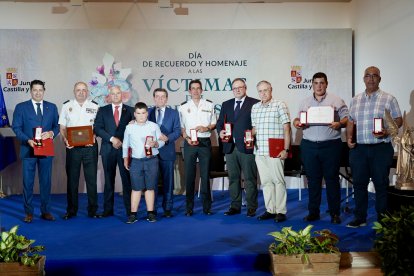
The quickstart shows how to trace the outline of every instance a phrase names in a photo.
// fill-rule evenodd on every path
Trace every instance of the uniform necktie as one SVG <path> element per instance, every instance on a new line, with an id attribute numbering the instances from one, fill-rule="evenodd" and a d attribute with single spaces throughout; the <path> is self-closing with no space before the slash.
<path id="1" fill-rule="evenodd" d="M 114 117 L 114 119 L 117 127 L 119 124 L 119 106 L 115 106 Z"/>
<path id="2" fill-rule="evenodd" d="M 242 101 L 236 101 L 237 104 L 234 111 L 234 117 L 236 120 L 240 111 L 241 106 L 240 106 Z"/>
<path id="3" fill-rule="evenodd" d="M 40 107 L 41 103 L 36 103 L 37 107 L 36 114 L 37 112 L 37 117 L 39 121 L 42 121 L 42 116 L 43 118 L 42 114 L 41 109 Z"/>
<path id="4" fill-rule="evenodd" d="M 162 123 L 162 112 L 161 108 L 158 108 L 158 112 L 157 123 L 160 127 Z"/>

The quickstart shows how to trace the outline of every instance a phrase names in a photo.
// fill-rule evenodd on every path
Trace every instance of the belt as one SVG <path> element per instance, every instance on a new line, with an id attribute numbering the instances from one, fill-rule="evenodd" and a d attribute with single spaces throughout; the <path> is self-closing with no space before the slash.
<path id="1" fill-rule="evenodd" d="M 204 137 L 198 137 L 198 140 L 202 141 L 206 141 L 210 140 L 210 137 L 202 138 Z"/>
<path id="2" fill-rule="evenodd" d="M 153 155 L 151 156 L 140 158 L 132 158 L 132 159 L 144 161 L 152 159 L 157 157 L 157 155 Z"/>

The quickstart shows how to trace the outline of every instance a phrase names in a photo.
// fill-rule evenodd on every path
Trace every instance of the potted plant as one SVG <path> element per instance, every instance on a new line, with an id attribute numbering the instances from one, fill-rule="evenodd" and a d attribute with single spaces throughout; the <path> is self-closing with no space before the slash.
<path id="1" fill-rule="evenodd" d="M 329 230 L 325 229 L 311 233 L 312 225 L 308 225 L 307 227 L 301 230 L 297 231 L 292 230 L 292 227 L 283 227 L 281 231 L 272 232 L 268 234 L 272 236 L 276 239 L 269 247 L 269 253 L 271 257 L 272 272 L 276 275 L 281 274 L 285 275 L 294 274 L 313 274 L 317 275 L 324 274 L 337 274 L 339 271 L 339 266 L 341 254 L 336 245 L 338 241 L 338 237 Z"/>
<path id="2" fill-rule="evenodd" d="M 402 206 L 400 210 L 393 213 L 384 215 L 380 222 L 374 222 L 373 228 L 376 232 L 376 237 L 374 241 L 374 248 L 379 254 L 381 261 L 381 268 L 385 275 L 414 275 L 414 264 L 412 260 L 414 253 L 414 248 L 413 244 L 414 238 L 414 205 Z"/>
<path id="3" fill-rule="evenodd" d="M 1 233 L 0 250 L 0 275 L 44 275 L 45 256 L 38 255 L 38 253 L 44 250 L 44 246 L 36 245 L 38 246 L 32 246 L 35 240 L 31 240 L 23 236 L 17 234 L 18 226 L 14 226 L 9 232 L 5 231 Z"/>

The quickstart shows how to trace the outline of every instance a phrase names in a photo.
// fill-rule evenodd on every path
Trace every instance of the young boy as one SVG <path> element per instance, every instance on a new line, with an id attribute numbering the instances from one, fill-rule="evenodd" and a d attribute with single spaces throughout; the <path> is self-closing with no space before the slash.
<path id="1" fill-rule="evenodd" d="M 129 124 L 126 128 L 123 143 L 123 155 L 125 168 L 130 171 L 131 182 L 132 186 L 131 201 L 131 213 L 126 223 L 131 224 L 137 222 L 137 213 L 142 192 L 144 192 L 148 215 L 147 221 L 152 222 L 156 222 L 156 215 L 154 209 L 155 190 L 158 183 L 158 149 L 162 147 L 165 143 L 159 139 L 161 135 L 160 127 L 157 124 L 147 120 L 148 116 L 148 108 L 146 104 L 142 102 L 138 102 L 135 106 L 134 111 L 135 123 Z M 132 152 L 130 161 L 128 153 L 130 147 Z"/>

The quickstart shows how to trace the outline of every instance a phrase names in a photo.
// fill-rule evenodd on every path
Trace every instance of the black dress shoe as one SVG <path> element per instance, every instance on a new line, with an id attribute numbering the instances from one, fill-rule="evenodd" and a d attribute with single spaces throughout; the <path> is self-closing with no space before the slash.
<path id="1" fill-rule="evenodd" d="M 228 216 L 237 215 L 235 214 L 240 214 L 241 212 L 239 209 L 231 208 L 229 210 L 224 213 L 224 215 Z"/>
<path id="2" fill-rule="evenodd" d="M 91 218 L 96 218 L 94 219 L 102 218 L 102 214 L 89 214 L 88 217 Z"/>
<path id="3" fill-rule="evenodd" d="M 211 210 L 205 210 L 202 212 L 206 215 L 212 215 L 213 213 L 212 214 Z"/>
<path id="4" fill-rule="evenodd" d="M 108 211 L 110 212 L 104 212 L 102 215 L 102 217 L 107 217 L 114 216 L 114 212 L 112 211 Z"/>
<path id="5" fill-rule="evenodd" d="M 250 207 L 247 211 L 247 217 L 255 217 L 256 215 L 256 209 L 252 209 Z"/>
<path id="6" fill-rule="evenodd" d="M 274 219 L 276 215 L 277 214 L 272 214 L 266 211 L 266 212 L 261 215 L 258 217 L 256 218 L 259 220 L 263 220 Z"/>
<path id="7" fill-rule="evenodd" d="M 187 216 L 192 216 L 193 214 L 193 210 L 187 210 L 185 214 Z"/>
<path id="8" fill-rule="evenodd" d="M 274 218 L 275 222 L 279 223 L 277 222 L 282 222 L 286 220 L 287 218 L 285 214 L 278 213 L 277 215 L 276 213 L 275 220 Z"/>
<path id="9" fill-rule="evenodd" d="M 63 215 L 62 218 L 62 219 L 67 220 L 71 218 L 76 217 L 76 214 L 73 214 L 67 213 Z"/>
<path id="10" fill-rule="evenodd" d="M 308 222 L 317 221 L 315 220 L 320 220 L 320 215 L 318 214 L 309 214 L 303 218 L 304 221 Z"/>
<path id="11" fill-rule="evenodd" d="M 331 218 L 331 223 L 334 224 L 341 224 L 341 219 L 339 215 L 332 215 Z"/>
<path id="12" fill-rule="evenodd" d="M 169 218 L 173 217 L 172 212 L 169 210 L 165 210 L 167 211 L 164 211 L 163 217 Z"/>

